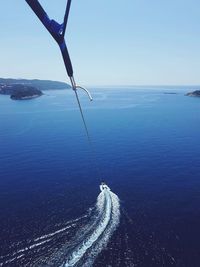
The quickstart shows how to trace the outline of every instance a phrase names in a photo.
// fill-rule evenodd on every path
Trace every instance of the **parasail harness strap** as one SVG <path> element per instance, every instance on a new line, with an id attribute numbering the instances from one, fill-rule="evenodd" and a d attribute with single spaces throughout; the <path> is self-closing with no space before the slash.
<path id="1" fill-rule="evenodd" d="M 89 97 L 90 101 L 92 101 L 92 97 L 89 91 L 83 87 L 77 85 L 73 76 L 73 69 L 71 61 L 65 41 L 64 37 L 65 35 L 68 20 L 71 3 L 71 0 L 68 0 L 67 3 L 63 22 L 64 23 L 60 24 L 56 21 L 52 19 L 50 19 L 38 0 L 25 0 L 42 23 L 57 43 L 59 45 L 60 49 L 68 76 L 69 76 L 72 88 L 74 90 L 77 101 L 86 133 L 91 149 L 96 160 L 96 167 L 100 180 L 101 176 L 100 170 L 97 163 L 97 157 L 95 152 L 94 151 L 92 140 L 89 134 L 88 128 L 84 116 L 80 101 L 78 96 L 77 89 L 81 89 L 85 91 Z"/>

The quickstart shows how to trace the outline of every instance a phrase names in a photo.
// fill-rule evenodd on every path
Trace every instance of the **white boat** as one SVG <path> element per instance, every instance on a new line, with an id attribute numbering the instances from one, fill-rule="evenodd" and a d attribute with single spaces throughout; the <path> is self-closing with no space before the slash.
<path id="1" fill-rule="evenodd" d="M 100 189 L 101 191 L 108 190 L 110 191 L 110 189 L 103 181 L 100 186 Z"/>

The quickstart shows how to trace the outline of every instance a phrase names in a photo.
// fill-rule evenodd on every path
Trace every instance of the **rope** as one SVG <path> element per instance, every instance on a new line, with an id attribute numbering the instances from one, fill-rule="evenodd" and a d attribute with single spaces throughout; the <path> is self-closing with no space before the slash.
<path id="1" fill-rule="evenodd" d="M 57 22 L 54 20 L 49 19 L 49 18 L 45 11 L 41 5 L 38 0 L 26 0 L 26 1 L 31 8 L 38 17 L 42 23 L 46 28 L 58 44 L 59 44 L 63 58 L 66 70 L 71 82 L 72 88 L 75 92 L 76 97 L 84 126 L 89 144 L 96 163 L 96 166 L 97 172 L 99 176 L 99 180 L 101 181 L 101 173 L 98 164 L 97 156 L 94 149 L 92 140 L 90 136 L 86 122 L 77 92 L 77 88 L 81 88 L 86 91 L 91 101 L 93 99 L 92 98 L 90 94 L 86 89 L 76 85 L 75 81 L 73 77 L 73 70 L 70 58 L 64 39 L 64 37 L 67 25 L 68 18 L 70 10 L 71 2 L 73 0 L 68 0 L 67 3 L 63 22 L 61 25 Z"/>
<path id="2" fill-rule="evenodd" d="M 81 104 L 77 93 L 77 89 L 74 89 L 74 85 L 72 81 L 72 86 L 74 90 L 76 97 L 78 105 L 80 112 L 84 127 L 88 141 L 88 142 L 90 146 L 91 151 L 95 160 L 95 165 L 98 176 L 98 177 L 100 183 L 102 181 L 102 177 L 100 169 L 98 163 L 98 159 L 95 151 L 94 148 L 93 142 L 89 133 L 89 132 L 85 118 L 83 112 Z"/>
<path id="3" fill-rule="evenodd" d="M 77 92 L 77 90 L 74 90 L 75 92 L 76 97 L 78 104 L 81 115 L 81 116 L 84 126 L 86 132 L 87 138 L 90 144 L 91 144 L 92 141 L 90 136 L 89 133 L 89 132 L 86 122 L 83 112 L 80 102 Z"/>

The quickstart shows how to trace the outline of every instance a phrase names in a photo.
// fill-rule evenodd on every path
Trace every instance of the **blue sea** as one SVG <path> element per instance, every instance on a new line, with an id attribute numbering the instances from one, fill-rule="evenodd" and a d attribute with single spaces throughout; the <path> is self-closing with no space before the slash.
<path id="1" fill-rule="evenodd" d="M 195 87 L 161 86 L 106 87 L 90 88 L 94 101 L 90 102 L 84 93 L 79 93 L 93 146 L 93 152 L 88 143 L 73 90 L 57 90 L 45 91 L 45 95 L 37 99 L 22 101 L 13 101 L 7 96 L 0 96 L 0 266 L 20 267 L 27 266 L 48 266 L 141 267 L 171 266 L 186 267 L 200 267 L 200 98 L 188 97 L 184 94 Z M 100 193 L 99 184 L 103 181 L 110 187 Z"/>

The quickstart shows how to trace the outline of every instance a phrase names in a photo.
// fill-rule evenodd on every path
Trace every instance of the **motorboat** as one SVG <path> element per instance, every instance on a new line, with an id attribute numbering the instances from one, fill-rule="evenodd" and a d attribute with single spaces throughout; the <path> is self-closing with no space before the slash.
<path id="1" fill-rule="evenodd" d="M 110 189 L 105 182 L 102 182 L 100 186 L 100 190 L 102 191 L 106 190 L 110 190 Z"/>

